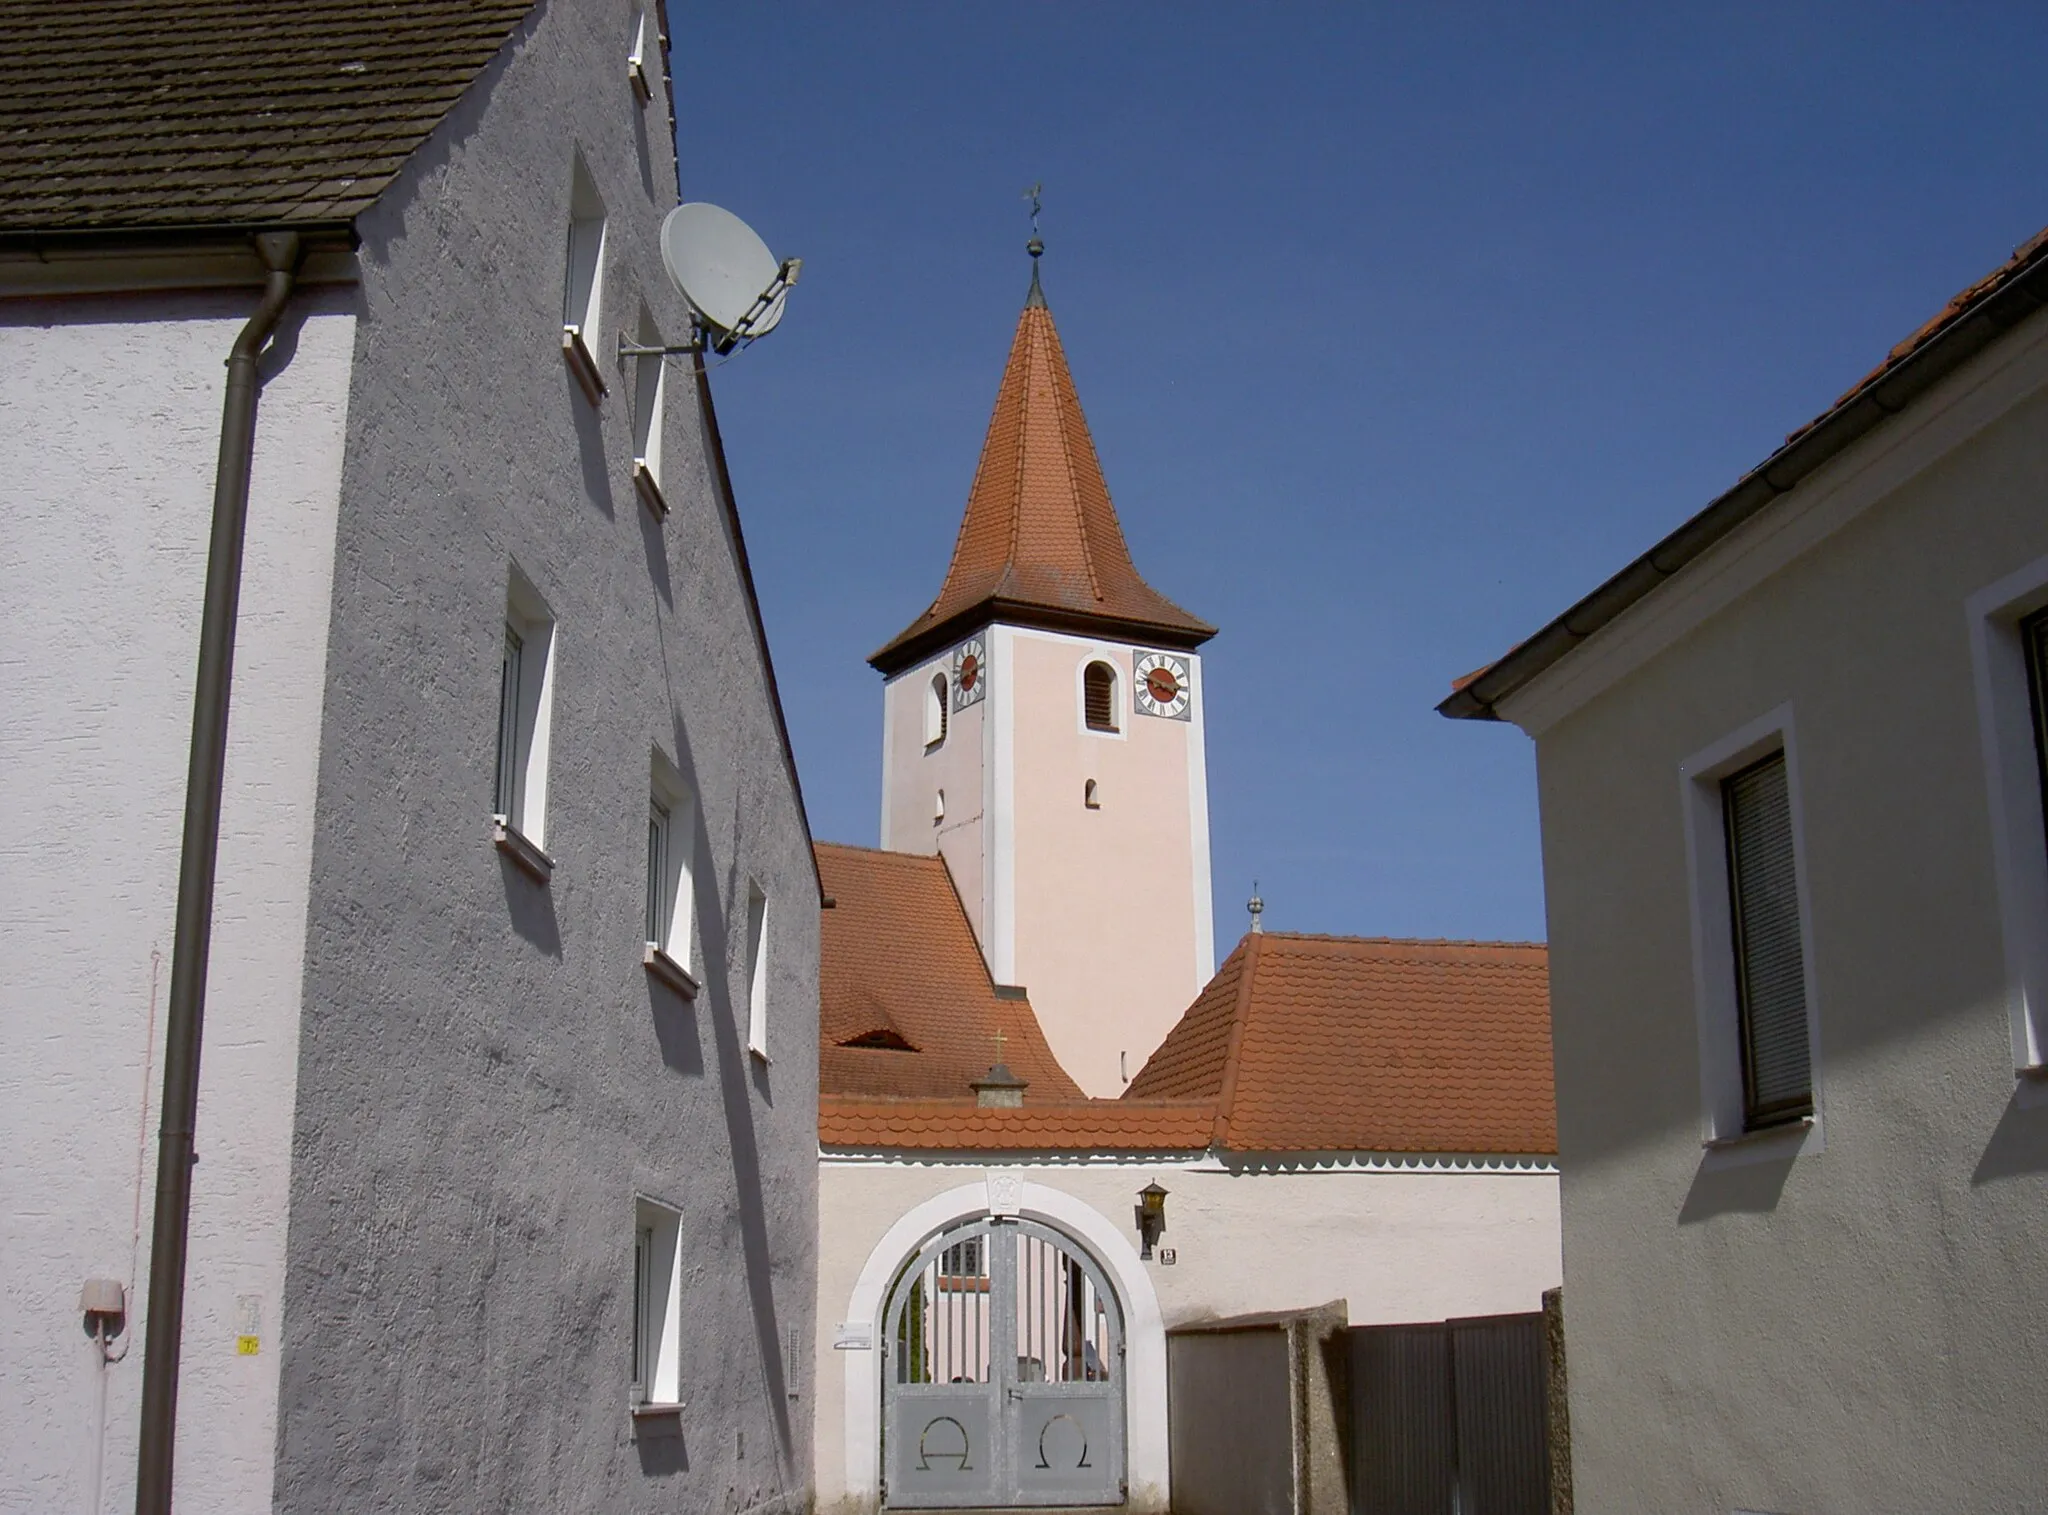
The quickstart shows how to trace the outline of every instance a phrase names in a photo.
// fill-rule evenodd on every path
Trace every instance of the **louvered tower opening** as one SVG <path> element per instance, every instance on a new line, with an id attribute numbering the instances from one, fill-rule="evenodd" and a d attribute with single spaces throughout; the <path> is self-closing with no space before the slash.
<path id="1" fill-rule="evenodd" d="M 1106 663 L 1098 661 L 1089 664 L 1084 672 L 1084 711 L 1086 727 L 1091 730 L 1113 732 L 1117 730 L 1115 694 L 1116 682 L 1114 670 Z"/>

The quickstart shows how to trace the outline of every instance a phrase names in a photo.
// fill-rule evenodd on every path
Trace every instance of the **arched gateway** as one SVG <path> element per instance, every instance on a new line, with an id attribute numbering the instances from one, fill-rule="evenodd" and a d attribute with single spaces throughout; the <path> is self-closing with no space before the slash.
<path id="1" fill-rule="evenodd" d="M 932 1236 L 902 1264 L 892 1281 L 879 1332 L 885 1504 L 895 1508 L 1076 1506 L 1118 1504 L 1125 1498 L 1125 1330 L 1123 1312 L 1105 1269 L 1076 1240 L 1040 1221 L 1013 1215 L 990 1215 L 954 1223 Z"/>

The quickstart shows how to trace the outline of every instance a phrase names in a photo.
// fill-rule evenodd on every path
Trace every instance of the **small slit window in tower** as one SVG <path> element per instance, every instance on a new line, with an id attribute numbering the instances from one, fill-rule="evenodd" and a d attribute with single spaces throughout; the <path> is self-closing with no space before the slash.
<path id="1" fill-rule="evenodd" d="M 1084 788 L 1084 807 L 1090 809 L 1100 809 L 1098 782 L 1092 778 L 1085 781 Z"/>
<path id="2" fill-rule="evenodd" d="M 928 750 L 943 744 L 948 733 L 949 717 L 949 688 L 947 676 L 942 672 L 933 675 L 927 690 L 924 721 L 924 741 Z"/>
<path id="3" fill-rule="evenodd" d="M 1088 730 L 1111 732 L 1118 731 L 1116 704 L 1116 674 L 1107 662 L 1096 661 L 1089 663 L 1084 672 L 1084 718 Z"/>
<path id="4" fill-rule="evenodd" d="M 942 823 L 945 817 L 945 790 L 941 788 L 935 791 L 933 818 L 933 824 L 937 825 Z"/>

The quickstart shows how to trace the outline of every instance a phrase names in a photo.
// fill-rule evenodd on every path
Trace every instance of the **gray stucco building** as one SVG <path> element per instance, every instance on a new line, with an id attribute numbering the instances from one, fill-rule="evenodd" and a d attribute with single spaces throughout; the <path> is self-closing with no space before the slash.
<path id="1" fill-rule="evenodd" d="M 14 945 L 0 968 L 0 1386 L 21 1412 L 0 1419 L 0 1510 L 108 1510 L 133 1502 L 156 1141 L 224 361 L 265 286 L 290 290 L 262 358 L 221 805 L 176 1438 L 179 1505 L 220 1510 L 794 1510 L 808 1502 L 816 1227 L 818 881 L 705 378 L 689 360 L 616 359 L 618 337 L 678 343 L 690 328 L 655 241 L 679 185 L 660 10 L 622 0 L 405 0 L 390 5 L 116 4 L 83 10 L 39 0 L 9 8 L 0 64 L 0 136 L 34 146 L 0 162 L 0 557 L 12 590 L 0 606 L 0 745 L 17 822 L 0 862 Z M 122 1288 L 119 1313 L 80 1314 L 87 1280 Z"/>

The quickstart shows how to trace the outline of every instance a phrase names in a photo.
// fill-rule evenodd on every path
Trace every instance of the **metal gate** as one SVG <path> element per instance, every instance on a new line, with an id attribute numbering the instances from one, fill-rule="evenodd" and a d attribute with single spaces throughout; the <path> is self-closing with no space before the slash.
<path id="1" fill-rule="evenodd" d="M 931 1239 L 900 1270 L 886 1310 L 881 1367 L 884 1375 L 884 1503 L 899 1508 L 1068 1506 L 1120 1504 L 1124 1497 L 1123 1326 L 1120 1309 L 1102 1268 L 1070 1239 L 1032 1220 L 990 1216 L 947 1229 Z"/>

